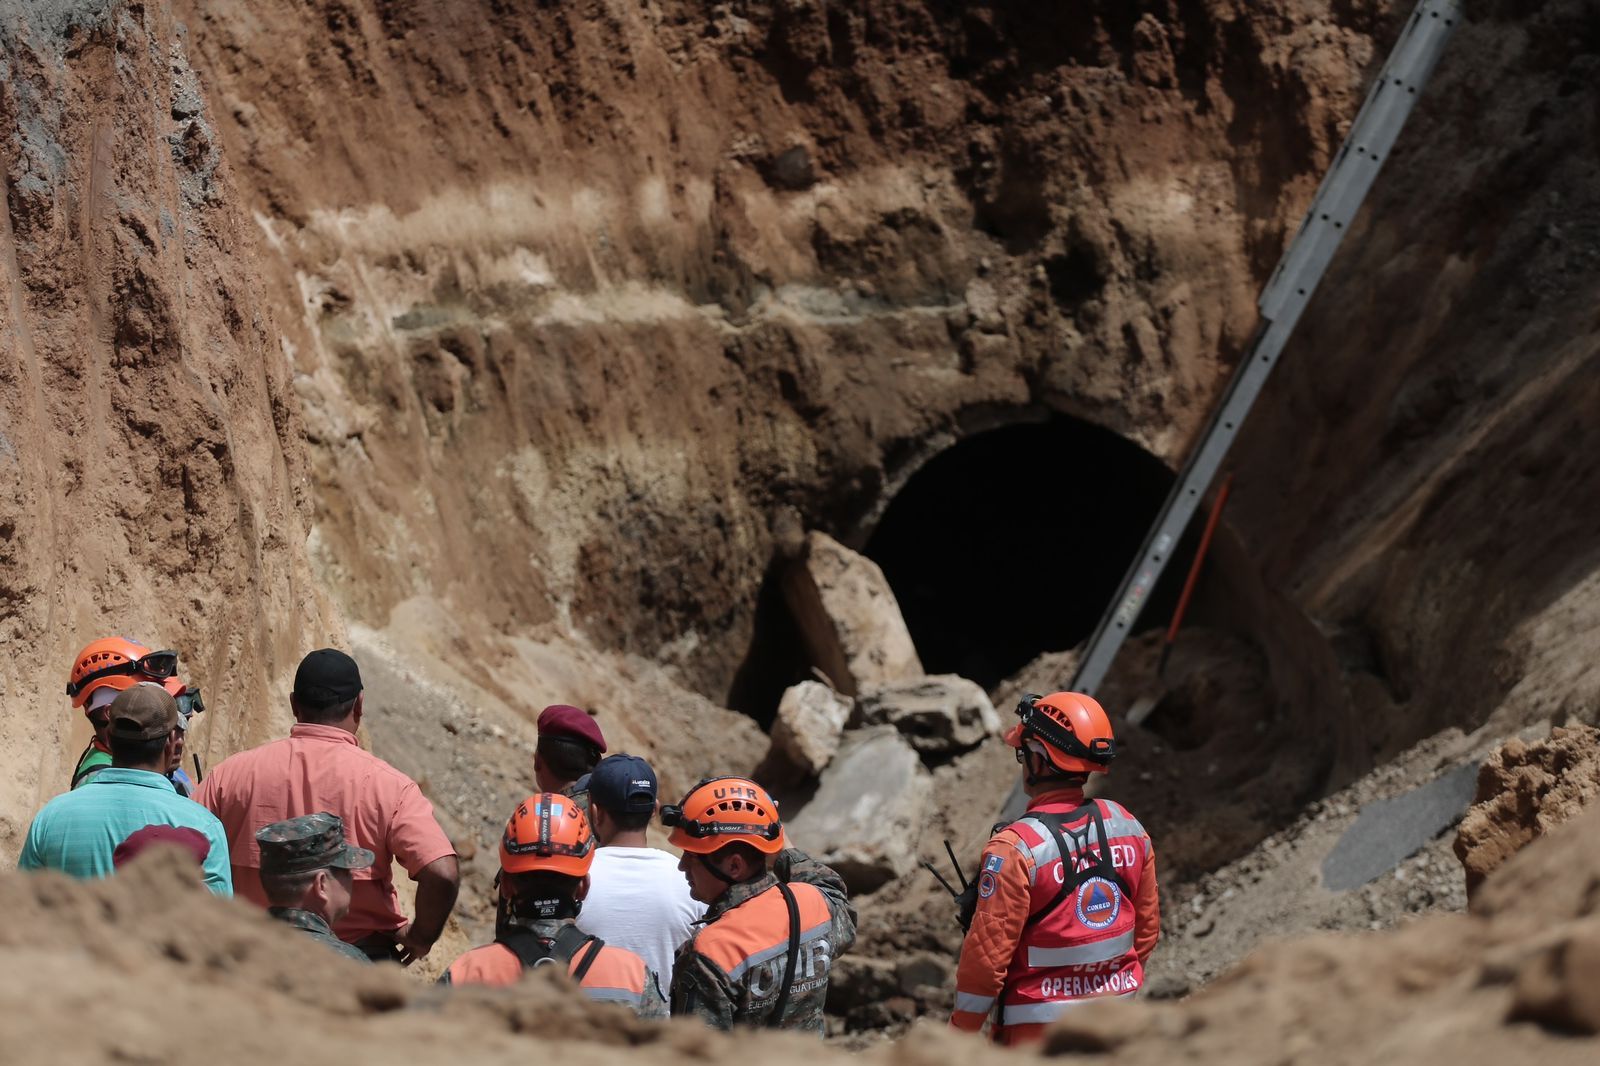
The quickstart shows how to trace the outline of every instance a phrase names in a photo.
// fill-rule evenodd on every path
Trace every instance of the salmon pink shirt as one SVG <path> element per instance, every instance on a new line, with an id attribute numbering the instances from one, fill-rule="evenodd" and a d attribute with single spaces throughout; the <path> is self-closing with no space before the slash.
<path id="1" fill-rule="evenodd" d="M 350 943 L 375 932 L 394 932 L 406 924 L 392 881 L 392 860 L 397 860 L 413 879 L 427 865 L 456 851 L 433 815 L 433 807 L 412 779 L 359 746 L 356 735 L 337 726 L 296 724 L 288 737 L 226 758 L 206 776 L 193 798 L 220 818 L 227 835 L 235 894 L 264 907 L 269 906 L 260 881 L 260 858 L 255 833 L 273 822 L 326 810 L 342 818 L 347 842 L 374 852 L 374 866 L 356 872 L 350 913 L 333 928 L 341 939 Z"/>

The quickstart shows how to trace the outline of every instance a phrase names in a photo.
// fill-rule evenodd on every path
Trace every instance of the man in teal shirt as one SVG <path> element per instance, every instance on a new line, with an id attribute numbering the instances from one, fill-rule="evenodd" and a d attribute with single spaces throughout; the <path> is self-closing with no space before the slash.
<path id="1" fill-rule="evenodd" d="M 159 683 L 141 682 L 122 692 L 110 705 L 108 737 L 113 767 L 100 771 L 75 790 L 51 800 L 35 817 L 18 860 L 19 870 L 54 869 L 82 878 L 103 878 L 114 871 L 113 855 L 118 844 L 147 825 L 167 825 L 197 829 L 211 844 L 203 865 L 205 885 L 217 895 L 232 896 L 231 869 L 225 831 L 216 816 L 192 800 L 179 796 L 164 771 L 181 759 L 184 738 L 176 701 Z"/>

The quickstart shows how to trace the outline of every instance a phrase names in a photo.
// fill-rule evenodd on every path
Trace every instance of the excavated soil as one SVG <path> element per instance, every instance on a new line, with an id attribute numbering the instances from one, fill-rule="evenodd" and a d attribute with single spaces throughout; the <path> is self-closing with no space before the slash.
<path id="1" fill-rule="evenodd" d="M 1474 893 L 1487 877 L 1533 840 L 1574 818 L 1600 796 L 1600 730 L 1586 726 L 1554 729 L 1548 739 L 1531 744 L 1515 738 L 1489 756 L 1480 769 L 1474 806 L 1462 823 L 1453 847 L 1465 870 L 1467 890 Z"/>
<path id="2" fill-rule="evenodd" d="M 931 459 L 990 429 L 1079 418 L 1177 467 L 1255 327 L 1254 301 L 1409 6 L 1382 0 L 1208 0 L 965 7 L 932 1 L 507 5 L 483 0 L 55 0 L 0 6 L 0 477 L 0 692 L 0 855 L 13 856 L 31 813 L 61 786 L 86 733 L 59 693 L 70 652 L 108 629 L 179 649 L 211 707 L 190 742 L 209 761 L 284 731 L 288 680 L 300 653 L 328 640 L 354 646 L 369 675 L 372 746 L 425 784 L 466 863 L 450 950 L 484 935 L 497 825 L 531 781 L 532 717 L 548 701 L 593 707 L 613 744 L 656 759 L 669 794 L 706 772 L 753 769 L 767 748 L 754 698 L 807 676 L 761 596 L 809 528 L 862 548 L 897 493 Z M 1595 721 L 1600 561 L 1590 500 L 1600 489 L 1600 286 L 1600 32 L 1594 0 L 1477 1 L 1231 457 L 1234 492 L 1189 622 L 1163 677 L 1154 632 L 1132 640 L 1104 690 L 1125 750 L 1105 787 L 1155 833 L 1168 906 L 1149 991 L 1181 1003 L 1086 1009 L 1049 1044 L 1122 1062 L 1578 1061 L 1599 1025 L 1593 812 L 1560 826 L 1590 795 L 1593 734 L 1570 726 Z M 440 996 L 392 970 L 349 972 L 243 908 L 211 900 L 156 863 L 103 885 L 1 875 L 4 1045 L 40 1059 L 186 1059 L 216 1044 L 243 1062 L 354 1054 L 421 1061 L 526 1057 L 532 1036 L 577 1059 L 749 1055 L 689 1024 L 647 1030 L 590 1010 L 553 983 L 527 996 Z M 855 1035 L 911 1032 L 879 1055 L 910 1063 L 994 1054 L 913 1021 L 947 1008 L 957 934 L 930 878 L 918 873 L 863 899 L 861 944 L 838 965 L 832 1028 Z M 1474 905 L 1467 893 L 1446 832 L 1360 890 L 1329 892 L 1318 871 L 1359 811 L 1485 757 L 1478 807 L 1462 829 Z M 939 766 L 922 851 L 974 855 L 1016 773 L 993 742 Z M 1021 691 L 1059 688 L 1075 653 L 1044 646 L 993 695 L 1003 715 Z M 1043 494 L 1069 494 L 1080 522 L 1126 503 L 1024 453 Z M 126 992 L 183 987 L 186 1036 Z M 1121 570 L 1120 560 L 1066 558 L 1039 527 L 1032 566 Z M 995 523 L 1029 523 L 1028 499 L 973 499 Z M 762 1055 L 816 1057 L 816 1048 L 778 1038 Z M 982 606 L 947 619 L 954 637 L 985 622 Z M 1161 697 L 1140 726 L 1124 716 L 1146 694 Z M 1048 609 L 1021 592 L 990 610 Z"/>
<path id="3" fill-rule="evenodd" d="M 652 1026 L 579 998 L 561 979 L 538 975 L 516 990 L 441 991 L 410 980 L 392 965 L 364 967 L 334 958 L 314 942 L 243 905 L 209 897 L 177 853 L 157 853 L 107 882 L 73 882 L 55 875 L 0 875 L 0 905 L 11 919 L 0 930 L 0 942 L 12 964 L 0 986 L 0 1032 L 8 1048 L 36 1061 L 210 1061 L 221 1047 L 236 1061 L 328 1061 L 356 1056 L 419 1062 L 514 1062 L 534 1053 L 584 1063 L 639 1057 L 661 1063 L 747 1061 L 752 1037 L 724 1037 L 685 1020 Z M 1487 882 L 1475 914 L 1432 917 L 1387 935 L 1332 935 L 1263 950 L 1223 979 L 1181 1004 L 1096 1004 L 1051 1030 L 1044 1054 L 1088 1054 L 1108 1063 L 1352 1063 L 1379 1061 L 1447 1061 L 1469 1066 L 1530 1058 L 1557 1063 L 1591 1061 L 1600 1027 L 1594 885 L 1600 874 L 1595 849 L 1579 845 L 1600 830 L 1600 812 L 1591 812 L 1519 854 Z M 930 1025 L 866 1058 L 915 1066 L 951 1060 L 995 1062 L 1014 1057 Z M 767 1061 L 817 1061 L 843 1055 L 798 1037 L 762 1036 L 760 1053 Z M 185 989 L 182 1026 L 128 992 L 134 988 Z"/>

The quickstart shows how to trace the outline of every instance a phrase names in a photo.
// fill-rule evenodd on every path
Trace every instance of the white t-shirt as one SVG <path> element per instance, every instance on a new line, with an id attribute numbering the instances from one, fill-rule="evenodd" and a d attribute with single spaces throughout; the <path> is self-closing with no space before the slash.
<path id="1" fill-rule="evenodd" d="M 590 872 L 591 885 L 577 920 L 579 929 L 612 945 L 635 952 L 657 973 L 663 994 L 668 994 L 676 949 L 691 936 L 693 923 L 703 916 L 707 906 L 692 899 L 684 874 L 678 870 L 678 857 L 656 848 L 606 846 L 598 849 Z"/>

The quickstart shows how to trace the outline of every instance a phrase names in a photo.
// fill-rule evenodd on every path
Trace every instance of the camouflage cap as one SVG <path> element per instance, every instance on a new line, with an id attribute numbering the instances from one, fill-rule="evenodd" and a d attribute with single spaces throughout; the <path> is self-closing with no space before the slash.
<path id="1" fill-rule="evenodd" d="M 325 811 L 272 823 L 255 833 L 261 857 L 262 874 L 288 874 L 310 872 L 329 867 L 337 867 L 351 870 L 369 868 L 376 859 L 372 851 L 345 843 L 342 819 Z"/>

